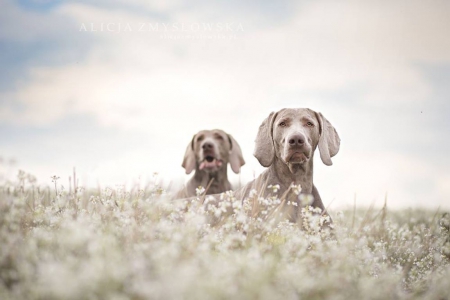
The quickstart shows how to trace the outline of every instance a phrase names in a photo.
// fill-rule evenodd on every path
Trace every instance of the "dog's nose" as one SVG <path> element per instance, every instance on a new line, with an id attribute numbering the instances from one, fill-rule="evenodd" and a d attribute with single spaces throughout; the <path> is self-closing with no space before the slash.
<path id="1" fill-rule="evenodd" d="M 305 142 L 305 138 L 303 134 L 294 134 L 289 137 L 288 142 L 290 146 L 303 146 Z"/>
<path id="2" fill-rule="evenodd" d="M 213 149 L 213 144 L 209 142 L 205 142 L 202 146 L 203 151 L 204 150 L 208 150 Z"/>

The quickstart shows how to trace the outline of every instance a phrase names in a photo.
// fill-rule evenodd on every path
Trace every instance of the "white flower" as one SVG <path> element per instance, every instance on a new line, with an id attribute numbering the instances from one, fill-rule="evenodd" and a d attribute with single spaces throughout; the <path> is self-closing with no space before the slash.
<path id="1" fill-rule="evenodd" d="M 312 205 L 312 204 L 314 201 L 314 197 L 310 194 L 300 194 L 298 197 L 302 206 L 307 206 Z"/>
<path id="2" fill-rule="evenodd" d="M 273 194 L 274 193 L 277 193 L 280 188 L 280 185 L 278 184 L 274 185 L 270 185 L 266 188 L 271 189 L 272 189 Z"/>
<path id="3" fill-rule="evenodd" d="M 201 187 L 203 186 L 198 186 L 200 187 L 196 188 L 196 195 L 198 196 L 202 195 L 205 191 L 205 188 Z"/>
<path id="4" fill-rule="evenodd" d="M 291 184 L 291 188 L 296 195 L 299 195 L 301 193 L 302 189 L 300 184 L 296 185 L 295 184 Z"/>

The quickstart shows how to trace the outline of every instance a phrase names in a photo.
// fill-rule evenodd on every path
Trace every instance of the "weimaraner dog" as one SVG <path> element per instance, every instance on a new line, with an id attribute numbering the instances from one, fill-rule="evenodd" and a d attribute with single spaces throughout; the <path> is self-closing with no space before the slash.
<path id="1" fill-rule="evenodd" d="M 242 154 L 240 146 L 232 136 L 221 130 L 216 129 L 214 130 L 205 130 L 198 132 L 187 146 L 182 166 L 188 175 L 195 169 L 193 177 L 189 180 L 185 187 L 178 192 L 174 198 L 178 199 L 191 197 L 196 195 L 196 189 L 201 186 L 207 189 L 205 194 L 218 194 L 232 189 L 231 185 L 227 177 L 227 165 L 230 164 L 231 168 L 235 173 L 239 173 L 241 168 L 245 163 Z"/>
<path id="2" fill-rule="evenodd" d="M 280 185 L 278 193 L 280 197 L 285 194 L 286 201 L 293 201 L 300 205 L 299 198 L 290 188 L 291 184 L 300 185 L 303 194 L 312 194 L 314 199 L 311 206 L 321 208 L 326 214 L 325 209 L 319 194 L 313 183 L 313 158 L 315 150 L 318 146 L 322 162 L 326 165 L 332 165 L 331 158 L 338 153 L 340 145 L 340 139 L 335 129 L 331 124 L 322 114 L 307 108 L 292 109 L 288 108 L 270 114 L 261 124 L 256 138 L 254 154 L 262 166 L 269 167 L 260 176 L 235 193 L 236 197 L 240 199 L 245 199 L 253 188 L 264 196 L 271 192 L 267 185 Z M 297 219 L 298 209 L 292 210 L 287 215 L 292 221 Z"/>

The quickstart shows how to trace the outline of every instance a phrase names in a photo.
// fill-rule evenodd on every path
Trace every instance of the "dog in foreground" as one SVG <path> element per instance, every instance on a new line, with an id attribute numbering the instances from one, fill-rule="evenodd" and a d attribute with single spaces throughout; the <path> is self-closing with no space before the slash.
<path id="1" fill-rule="evenodd" d="M 267 186 L 272 185 L 279 185 L 278 195 L 286 201 L 296 202 L 298 208 L 306 203 L 300 203 L 299 196 L 292 190 L 292 185 L 301 185 L 301 194 L 311 194 L 313 198 L 313 203 L 307 203 L 316 208 L 320 208 L 325 215 L 325 208 L 316 187 L 313 182 L 313 163 L 314 151 L 319 148 L 321 160 L 326 165 L 332 165 L 331 158 L 338 153 L 340 145 L 340 139 L 335 129 L 327 119 L 320 113 L 307 108 L 287 108 L 270 114 L 261 124 L 256 138 L 254 154 L 261 165 L 268 168 L 262 174 L 235 193 L 236 199 L 244 199 L 249 196 L 251 190 L 255 190 L 263 197 L 267 197 L 271 191 Z M 292 207 L 286 212 L 290 220 L 296 222 L 300 209 Z"/>
<path id="2" fill-rule="evenodd" d="M 203 130 L 194 135 L 186 150 L 182 165 L 188 175 L 195 170 L 193 177 L 187 182 L 186 186 L 175 195 L 174 199 L 188 198 L 196 195 L 196 189 L 200 186 L 206 188 L 206 194 L 219 194 L 233 189 L 232 188 L 227 176 L 227 165 L 229 163 L 233 172 L 239 173 L 241 168 L 245 163 L 240 146 L 232 136 L 221 130 L 216 129 L 214 130 Z"/>

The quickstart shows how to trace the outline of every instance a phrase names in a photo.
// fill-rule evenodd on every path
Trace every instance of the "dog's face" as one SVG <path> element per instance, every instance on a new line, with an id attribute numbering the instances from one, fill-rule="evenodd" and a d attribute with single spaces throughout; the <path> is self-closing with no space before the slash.
<path id="1" fill-rule="evenodd" d="M 277 113 L 273 126 L 273 140 L 275 151 L 275 155 L 279 156 L 282 161 L 288 165 L 300 165 L 306 163 L 312 157 L 312 153 L 317 146 L 320 134 L 319 129 L 319 124 L 314 112 L 308 109 L 286 109 Z"/>
<path id="2" fill-rule="evenodd" d="M 193 169 L 197 169 L 209 173 L 217 172 L 222 169 L 227 168 L 227 164 L 230 163 L 232 169 L 235 173 L 239 173 L 241 166 L 245 164 L 239 144 L 235 141 L 233 137 L 221 130 L 216 129 L 214 130 L 203 130 L 194 135 L 191 142 L 187 147 L 182 166 L 186 169 L 187 174 L 191 173 Z"/>
<path id="3" fill-rule="evenodd" d="M 231 147 L 231 142 L 229 139 L 227 134 L 221 130 L 203 130 L 196 134 L 193 139 L 193 149 L 196 157 L 196 161 L 200 170 L 204 170 L 206 172 L 216 172 L 222 168 L 226 168 L 229 158 L 229 154 Z"/>
<path id="4" fill-rule="evenodd" d="M 307 108 L 290 108 L 270 113 L 260 126 L 255 143 L 255 148 L 254 155 L 263 166 L 267 167 L 271 166 L 276 157 L 289 166 L 290 172 L 295 172 L 299 170 L 301 166 L 310 161 L 317 146 L 319 148 L 321 158 L 324 164 L 328 165 L 332 164 L 331 158 L 338 153 L 340 145 L 340 139 L 335 129 L 327 119 L 320 113 Z"/>

